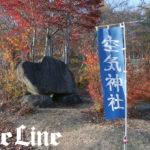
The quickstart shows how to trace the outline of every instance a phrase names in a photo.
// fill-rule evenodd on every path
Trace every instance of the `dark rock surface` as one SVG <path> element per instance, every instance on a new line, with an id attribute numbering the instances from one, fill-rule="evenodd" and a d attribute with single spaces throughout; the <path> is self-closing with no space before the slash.
<path id="1" fill-rule="evenodd" d="M 73 74 L 72 73 L 69 69 L 68 66 L 61 61 L 59 60 L 57 60 L 51 57 L 45 56 L 42 61 L 38 63 L 26 62 L 20 64 L 17 69 L 18 78 L 21 82 L 25 83 L 29 92 L 34 95 L 49 95 L 54 93 L 61 94 L 70 94 L 75 92 L 76 90 L 76 86 Z"/>
<path id="2" fill-rule="evenodd" d="M 144 103 L 139 103 L 141 104 L 136 104 L 138 105 L 134 106 L 135 109 L 142 112 L 146 111 L 150 111 L 150 104 Z"/>
<path id="3" fill-rule="evenodd" d="M 42 95 L 28 95 L 24 96 L 21 100 L 21 104 L 24 108 L 24 106 L 32 107 L 35 108 L 33 107 L 46 108 L 51 107 L 53 105 L 53 101 L 50 96 Z"/>
<path id="4" fill-rule="evenodd" d="M 83 101 L 80 95 L 76 94 L 67 94 L 69 95 L 63 94 L 55 94 L 53 98 L 54 102 L 54 103 L 58 103 L 70 106 L 74 105 L 81 104 Z"/>

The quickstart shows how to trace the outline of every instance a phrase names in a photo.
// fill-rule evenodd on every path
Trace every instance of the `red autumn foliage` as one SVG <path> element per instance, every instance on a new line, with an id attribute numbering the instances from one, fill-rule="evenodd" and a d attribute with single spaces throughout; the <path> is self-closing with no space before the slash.
<path id="1" fill-rule="evenodd" d="M 94 28 L 99 17 L 100 13 L 99 6 L 100 8 L 99 2 L 100 4 L 101 0 L 91 0 L 93 1 L 87 0 L 72 0 L 74 1 L 66 0 L 51 0 L 53 1 L 45 0 L 46 1 L 40 0 L 12 0 L 14 1 L 6 0 L 0 0 L 0 6 L 5 9 L 5 12 L 10 16 L 12 21 L 14 21 L 21 27 L 25 29 L 30 27 L 31 28 L 35 26 L 35 24 L 37 28 L 41 28 L 54 27 L 55 29 L 59 29 L 63 30 L 69 27 L 70 25 L 74 33 L 71 33 L 75 35 L 75 31 L 81 31 L 80 29 L 82 28 L 88 30 L 90 30 Z"/>
<path id="2" fill-rule="evenodd" d="M 148 54 L 140 63 L 137 67 L 133 66 L 133 64 L 128 63 L 127 73 L 127 77 L 128 93 L 128 101 L 133 103 L 129 103 L 130 105 L 134 103 L 139 103 L 143 101 L 150 102 L 150 70 L 150 62 L 149 64 L 150 57 Z"/>
<path id="3" fill-rule="evenodd" d="M 91 50 L 94 49 L 90 46 L 86 46 L 88 45 L 88 41 L 87 40 L 84 44 L 84 48 L 80 52 L 86 56 L 86 61 L 85 59 L 84 64 L 86 64 L 85 71 L 86 69 L 87 78 L 88 82 L 88 86 L 87 89 L 90 94 L 91 97 L 94 101 L 95 105 L 103 104 L 102 103 L 102 99 L 103 101 L 102 94 L 102 89 L 100 77 L 100 72 L 99 61 L 98 54 L 95 52 Z"/>
<path id="4" fill-rule="evenodd" d="M 127 91 L 128 103 L 128 107 L 130 107 L 130 108 L 135 104 L 137 104 L 144 101 L 149 103 L 150 101 L 150 66 L 149 61 L 150 57 L 148 56 L 146 56 L 140 63 L 137 67 L 134 67 L 134 65 L 130 63 L 128 63 L 127 72 L 127 85 L 128 93 Z M 85 44 L 81 52 L 83 54 L 86 56 L 86 61 L 85 59 L 84 64 L 86 64 L 85 68 L 87 76 L 88 84 L 88 90 L 91 96 L 94 101 L 95 105 L 100 104 L 101 104 L 103 99 L 102 96 L 102 91 L 100 75 L 100 68 L 98 54 L 95 49 L 90 46 L 86 46 L 88 45 L 88 42 L 85 42 Z"/>

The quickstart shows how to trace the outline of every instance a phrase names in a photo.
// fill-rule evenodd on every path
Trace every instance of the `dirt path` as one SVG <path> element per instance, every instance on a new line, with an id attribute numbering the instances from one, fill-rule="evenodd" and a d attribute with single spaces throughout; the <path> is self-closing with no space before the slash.
<path id="1" fill-rule="evenodd" d="M 83 104 L 74 108 L 59 108 L 41 109 L 36 113 L 27 117 L 22 117 L 16 122 L 16 126 L 25 125 L 29 130 L 33 126 L 39 131 L 46 131 L 50 133 L 59 132 L 64 136 L 57 141 L 60 143 L 57 147 L 48 147 L 50 148 L 43 147 L 39 147 L 43 150 L 49 149 L 58 150 L 123 150 L 123 145 L 122 140 L 124 133 L 124 120 L 117 120 L 117 124 L 111 124 L 109 121 L 102 124 L 95 124 L 91 122 L 90 118 L 86 118 L 86 113 L 82 113 L 85 111 L 93 104 L 91 103 L 87 102 Z M 150 150 L 150 120 L 129 119 L 128 124 L 129 122 L 128 143 L 128 150 Z M 30 130 L 26 133 L 30 134 Z M 40 148 L 35 148 L 38 149 Z"/>

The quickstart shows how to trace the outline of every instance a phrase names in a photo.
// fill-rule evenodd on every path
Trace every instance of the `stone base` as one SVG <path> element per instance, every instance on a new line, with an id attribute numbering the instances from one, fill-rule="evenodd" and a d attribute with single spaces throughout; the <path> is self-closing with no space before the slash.
<path id="1" fill-rule="evenodd" d="M 24 108 L 24 106 L 35 108 L 33 107 L 46 108 L 51 107 L 53 105 L 53 101 L 51 97 L 50 96 L 42 95 L 28 95 L 24 96 L 21 100 L 21 104 Z"/>
<path id="2" fill-rule="evenodd" d="M 83 103 L 81 96 L 77 94 L 55 94 L 53 97 L 54 103 L 59 103 L 70 106 L 79 104 Z"/>

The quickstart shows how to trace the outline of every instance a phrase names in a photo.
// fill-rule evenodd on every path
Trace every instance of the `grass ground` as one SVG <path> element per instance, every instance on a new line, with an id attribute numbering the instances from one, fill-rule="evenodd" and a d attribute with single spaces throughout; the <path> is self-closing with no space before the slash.
<path id="1" fill-rule="evenodd" d="M 23 117 L 19 116 L 17 117 L 18 112 L 12 111 L 6 111 L 5 114 L 1 112 L 1 117 L 0 122 L 1 132 L 4 131 L 13 130 L 15 136 L 15 129 L 21 125 L 26 125 L 27 129 L 25 134 L 26 140 L 30 140 L 30 133 L 33 126 L 39 131 L 46 131 L 50 133 L 59 132 L 63 135 L 58 141 L 60 144 L 54 148 L 51 144 L 49 147 L 42 146 L 40 147 L 27 147 L 29 148 L 21 147 L 15 147 L 12 143 L 9 149 L 15 149 L 19 150 L 20 149 L 24 150 L 27 149 L 56 150 L 122 150 L 123 148 L 124 125 L 124 119 L 105 121 L 103 113 L 94 113 L 90 111 L 93 104 L 91 100 L 86 97 L 83 104 L 73 107 L 58 107 L 46 109 L 39 109 L 35 112 Z M 136 115 L 136 118 L 133 114 L 132 117 L 128 119 L 128 150 L 150 150 L 150 112 L 148 111 Z M 5 149 L 5 147 L 0 147 L 0 148 Z M 16 141 L 13 138 L 12 141 Z"/>

